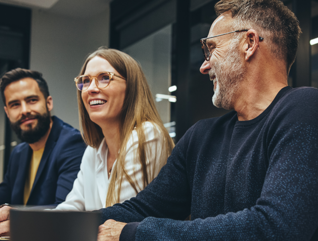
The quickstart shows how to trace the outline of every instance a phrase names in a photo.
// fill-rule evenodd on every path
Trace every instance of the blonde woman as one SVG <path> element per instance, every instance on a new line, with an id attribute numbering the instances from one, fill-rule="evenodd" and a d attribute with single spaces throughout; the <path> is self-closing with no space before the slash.
<path id="1" fill-rule="evenodd" d="M 88 146 L 83 156 L 81 169 L 71 191 L 64 202 L 57 206 L 57 210 L 94 210 L 109 206 L 124 201 L 133 197 L 155 178 L 161 168 L 165 163 L 174 145 L 167 131 L 162 124 L 145 77 L 139 65 L 128 55 L 118 50 L 101 48 L 87 57 L 79 76 L 75 78 L 76 85 L 78 89 L 78 100 L 80 121 L 83 137 Z"/>

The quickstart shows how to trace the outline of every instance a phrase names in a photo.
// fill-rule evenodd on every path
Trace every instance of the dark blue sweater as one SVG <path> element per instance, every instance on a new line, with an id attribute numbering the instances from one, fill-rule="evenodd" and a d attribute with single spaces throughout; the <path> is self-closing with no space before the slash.
<path id="1" fill-rule="evenodd" d="M 294 89 L 287 87 L 280 91 L 270 106 L 258 117 L 249 121 L 238 121 L 236 112 L 231 112 L 221 117 L 200 121 L 190 128 L 174 149 L 166 164 L 162 169 L 157 178 L 135 197 L 125 202 L 103 210 L 103 220 L 112 219 L 129 223 L 122 231 L 120 240 L 270 240 L 314 240 L 318 233 L 314 234 L 318 226 L 318 90 L 313 88 L 302 88 Z M 191 214 L 191 221 L 184 220 Z"/>

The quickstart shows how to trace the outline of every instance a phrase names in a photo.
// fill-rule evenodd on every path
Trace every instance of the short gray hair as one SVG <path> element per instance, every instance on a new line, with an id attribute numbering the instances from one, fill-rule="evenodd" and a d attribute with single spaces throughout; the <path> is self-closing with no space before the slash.
<path id="1" fill-rule="evenodd" d="M 279 58 L 284 60 L 286 63 L 287 72 L 289 72 L 291 66 L 295 61 L 298 44 L 301 31 L 298 20 L 293 12 L 279 0 L 221 0 L 215 4 L 215 10 L 218 16 L 228 11 L 231 11 L 232 17 L 238 20 L 233 27 L 246 28 L 253 28 L 257 31 L 260 31 L 260 35 L 265 39 L 269 39 L 272 43 L 271 52 Z"/>

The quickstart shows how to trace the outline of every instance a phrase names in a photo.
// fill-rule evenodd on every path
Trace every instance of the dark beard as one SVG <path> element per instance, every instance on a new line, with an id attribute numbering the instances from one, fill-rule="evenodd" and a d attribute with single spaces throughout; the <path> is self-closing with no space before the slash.
<path id="1" fill-rule="evenodd" d="M 47 112 L 41 115 L 42 114 L 33 115 L 29 114 L 25 116 L 22 116 L 22 118 L 16 122 L 10 122 L 11 126 L 13 130 L 21 141 L 26 142 L 30 144 L 32 144 L 38 141 L 46 134 L 50 127 L 51 116 L 49 111 L 47 111 Z M 22 130 L 20 127 L 21 121 L 25 119 L 26 118 L 34 118 L 38 119 L 38 122 L 36 126 L 32 129 L 26 130 Z"/>

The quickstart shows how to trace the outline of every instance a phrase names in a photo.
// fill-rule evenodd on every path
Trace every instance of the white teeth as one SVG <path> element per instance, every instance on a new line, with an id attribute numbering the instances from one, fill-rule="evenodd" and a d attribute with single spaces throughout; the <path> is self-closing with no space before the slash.
<path id="1" fill-rule="evenodd" d="M 93 100 L 88 103 L 91 105 L 97 105 L 106 103 L 106 101 L 102 100 Z"/>

